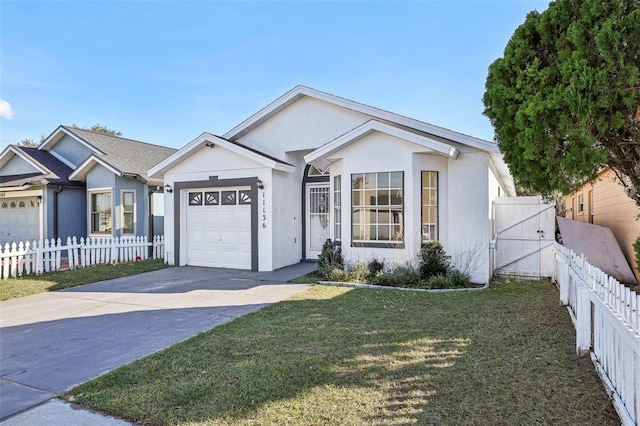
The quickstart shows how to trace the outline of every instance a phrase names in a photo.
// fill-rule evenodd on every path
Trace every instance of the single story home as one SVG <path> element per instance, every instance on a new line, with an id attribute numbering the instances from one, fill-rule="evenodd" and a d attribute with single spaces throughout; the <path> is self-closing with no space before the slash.
<path id="1" fill-rule="evenodd" d="M 414 261 L 425 241 L 439 240 L 449 254 L 457 258 L 474 257 L 473 281 L 488 282 L 491 272 L 489 243 L 492 238 L 492 199 L 502 195 L 515 195 L 514 183 L 496 144 L 303 86 L 297 86 L 221 136 L 204 133 L 149 170 L 149 178 L 165 181 L 165 238 L 170 264 L 234 268 L 266 271 L 317 258 L 325 241 L 330 239 L 341 245 L 347 262 L 367 262 L 375 258 L 388 265 Z"/>
<path id="2" fill-rule="evenodd" d="M 36 148 L 10 145 L 0 153 L 0 244 L 54 238 L 97 236 L 150 235 L 163 233 L 163 214 L 162 179 L 151 179 L 146 175 L 149 168 L 177 151 L 174 149 L 67 126 L 60 126 Z M 157 203 L 155 215 L 153 203 L 154 198 Z"/>

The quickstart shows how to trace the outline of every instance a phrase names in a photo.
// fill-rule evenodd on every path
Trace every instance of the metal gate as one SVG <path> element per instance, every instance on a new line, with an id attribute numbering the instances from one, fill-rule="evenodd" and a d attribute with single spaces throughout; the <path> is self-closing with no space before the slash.
<path id="1" fill-rule="evenodd" d="M 496 198 L 494 202 L 494 222 L 495 238 L 492 245 L 494 249 L 494 274 L 501 276 L 512 276 L 538 278 L 551 277 L 553 272 L 553 257 L 552 248 L 555 241 L 555 204 L 545 202 L 540 195 L 530 197 L 512 197 Z"/>

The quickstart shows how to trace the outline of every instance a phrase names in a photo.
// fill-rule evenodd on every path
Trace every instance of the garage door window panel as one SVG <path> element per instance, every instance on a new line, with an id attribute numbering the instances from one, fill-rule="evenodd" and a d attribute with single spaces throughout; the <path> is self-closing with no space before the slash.
<path id="1" fill-rule="evenodd" d="M 200 206 L 204 203 L 203 202 L 202 192 L 189 192 L 188 196 L 188 200 L 189 206 Z"/>
<path id="2" fill-rule="evenodd" d="M 219 205 L 220 195 L 219 191 L 208 191 L 204 193 L 205 195 L 204 199 L 206 207 L 207 206 L 214 206 Z"/>

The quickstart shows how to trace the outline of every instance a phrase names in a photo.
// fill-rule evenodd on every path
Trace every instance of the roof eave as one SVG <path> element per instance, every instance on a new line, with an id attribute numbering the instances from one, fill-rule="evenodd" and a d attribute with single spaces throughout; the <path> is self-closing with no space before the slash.
<path id="1" fill-rule="evenodd" d="M 298 85 L 223 135 L 227 139 L 233 140 L 245 134 L 303 96 L 307 96 L 349 109 L 386 121 L 444 138 L 460 144 L 467 145 L 491 153 L 500 153 L 497 144 L 414 119 L 357 102 L 304 86 Z"/>
<path id="2" fill-rule="evenodd" d="M 461 152 L 454 146 L 419 135 L 410 132 L 375 120 L 371 120 L 350 131 L 304 156 L 304 160 L 309 164 L 326 158 L 341 149 L 374 132 L 378 132 L 411 142 L 435 153 L 456 160 Z"/>
<path id="3" fill-rule="evenodd" d="M 69 175 L 68 179 L 71 181 L 83 181 L 86 179 L 86 175 L 92 167 L 93 168 L 96 164 L 98 164 L 106 168 L 113 173 L 118 176 L 123 176 L 123 172 L 114 167 L 103 160 L 99 158 L 94 155 L 91 155 L 79 166 Z"/>

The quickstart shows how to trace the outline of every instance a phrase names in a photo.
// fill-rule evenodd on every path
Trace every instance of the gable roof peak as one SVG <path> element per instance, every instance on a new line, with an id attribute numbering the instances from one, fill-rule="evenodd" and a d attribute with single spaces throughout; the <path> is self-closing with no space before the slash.
<path id="1" fill-rule="evenodd" d="M 501 153 L 496 143 L 471 136 L 388 111 L 302 85 L 298 85 L 223 135 L 227 140 L 236 140 L 260 125 L 301 98 L 306 96 L 371 116 L 375 119 L 422 132 L 485 151 L 491 153 Z"/>

